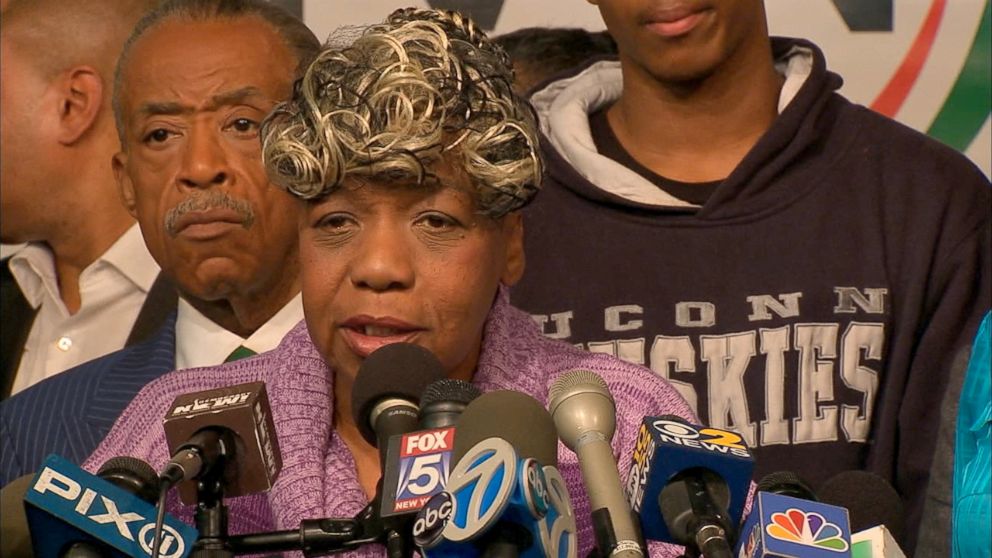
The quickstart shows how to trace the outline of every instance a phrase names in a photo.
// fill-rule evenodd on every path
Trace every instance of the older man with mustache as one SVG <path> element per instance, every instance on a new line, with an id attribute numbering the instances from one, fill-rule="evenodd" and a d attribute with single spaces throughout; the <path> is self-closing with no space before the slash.
<path id="1" fill-rule="evenodd" d="M 277 102 L 289 98 L 297 69 L 321 46 L 302 22 L 262 0 L 236 2 L 171 0 L 141 19 L 126 43 L 115 76 L 114 107 L 122 149 L 112 160 L 125 208 L 137 219 L 150 253 L 181 295 L 177 312 L 150 341 L 90 362 L 37 385 L 0 404 L 0 486 L 35 469 L 53 451 L 78 462 L 85 458 L 106 434 L 121 411 L 146 383 L 170 370 L 214 365 L 272 349 L 302 317 L 297 240 L 298 206 L 289 194 L 270 185 L 262 164 L 258 131 L 260 122 Z"/>

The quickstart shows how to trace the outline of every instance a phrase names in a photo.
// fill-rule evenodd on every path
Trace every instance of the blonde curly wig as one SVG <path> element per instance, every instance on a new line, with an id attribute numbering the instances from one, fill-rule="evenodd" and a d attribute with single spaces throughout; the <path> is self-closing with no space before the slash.
<path id="1" fill-rule="evenodd" d="M 455 12 L 409 9 L 396 10 L 381 24 L 370 26 L 348 46 L 334 48 L 332 36 L 297 84 L 292 100 L 277 107 L 262 125 L 263 157 L 272 182 L 303 199 L 319 199 L 338 189 L 348 175 L 386 181 L 409 180 L 421 185 L 437 181 L 430 168 L 442 158 L 460 164 L 469 178 L 481 212 L 496 218 L 525 205 L 538 192 L 542 171 L 534 114 L 528 104 L 511 91 L 512 73 L 507 55 L 467 18 Z"/>

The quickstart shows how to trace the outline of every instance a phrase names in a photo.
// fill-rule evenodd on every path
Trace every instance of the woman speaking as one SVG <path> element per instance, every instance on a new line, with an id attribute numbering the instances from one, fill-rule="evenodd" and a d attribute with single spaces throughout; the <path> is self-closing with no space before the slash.
<path id="1" fill-rule="evenodd" d="M 612 446 L 624 475 L 643 416 L 673 414 L 692 420 L 692 411 L 672 386 L 647 369 L 545 338 L 530 316 L 510 306 L 506 291 L 524 272 L 522 207 L 538 192 L 542 171 L 535 120 L 528 105 L 511 91 L 512 74 L 506 55 L 467 19 L 455 13 L 406 9 L 365 30 L 348 45 L 333 37 L 296 86 L 293 100 L 277 108 L 262 126 L 263 156 L 272 181 L 297 196 L 305 207 L 299 229 L 304 319 L 272 352 L 222 366 L 172 372 L 145 386 L 85 466 L 92 470 L 113 456 L 128 455 L 145 459 L 158 469 L 170 459 L 160 421 L 176 395 L 251 381 L 266 382 L 284 468 L 269 493 L 229 499 L 232 534 L 296 528 L 304 518 L 353 517 L 369 503 L 380 475 L 379 452 L 362 437 L 350 411 L 352 387 L 361 363 L 377 348 L 400 341 L 425 347 L 437 357 L 448 377 L 472 382 L 483 391 L 511 388 L 547 404 L 549 385 L 570 369 L 589 369 L 604 378 L 617 403 L 617 430 Z M 570 492 L 578 524 L 579 556 L 585 556 L 593 544 L 588 505 L 575 455 L 558 444 L 559 468 Z M 172 497 L 168 511 L 188 520 L 193 512 Z M 679 554 L 675 548 L 651 544 L 652 554 Z M 383 548 L 370 545 L 358 553 L 380 556 Z"/>

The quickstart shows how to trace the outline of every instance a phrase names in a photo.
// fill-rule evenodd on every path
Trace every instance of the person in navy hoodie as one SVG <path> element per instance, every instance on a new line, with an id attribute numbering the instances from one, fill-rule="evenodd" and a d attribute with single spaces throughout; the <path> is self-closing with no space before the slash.
<path id="1" fill-rule="evenodd" d="M 514 304 L 530 312 L 548 335 L 648 366 L 677 387 L 705 424 L 738 431 L 756 452 L 756 478 L 775 470 L 793 470 L 815 486 L 844 470 L 867 469 L 889 479 L 905 501 L 908 528 L 901 546 L 912 553 L 934 450 L 941 401 L 954 355 L 973 338 L 982 312 L 990 306 L 990 190 L 987 178 L 960 153 L 840 96 L 841 77 L 829 71 L 822 51 L 807 40 L 769 37 L 761 0 L 601 0 L 596 3 L 619 50 L 619 60 L 595 62 L 535 90 L 530 97 L 540 117 L 548 175 L 543 193 L 527 211 L 528 272 L 510 294 Z"/>

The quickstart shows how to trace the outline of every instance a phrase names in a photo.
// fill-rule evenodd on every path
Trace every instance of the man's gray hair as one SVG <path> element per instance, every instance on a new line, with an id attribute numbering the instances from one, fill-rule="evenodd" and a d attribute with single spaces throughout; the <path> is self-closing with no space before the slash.
<path id="1" fill-rule="evenodd" d="M 175 18 L 199 21 L 256 17 L 271 25 L 295 55 L 297 62 L 294 78 L 299 76 L 320 49 L 320 42 L 313 33 L 304 23 L 281 7 L 262 0 L 166 0 L 155 9 L 147 13 L 136 25 L 125 43 L 118 61 L 114 77 L 113 109 L 118 132 L 123 149 L 125 145 L 124 118 L 121 103 L 123 73 L 134 45 L 148 30 L 166 20 Z"/>

